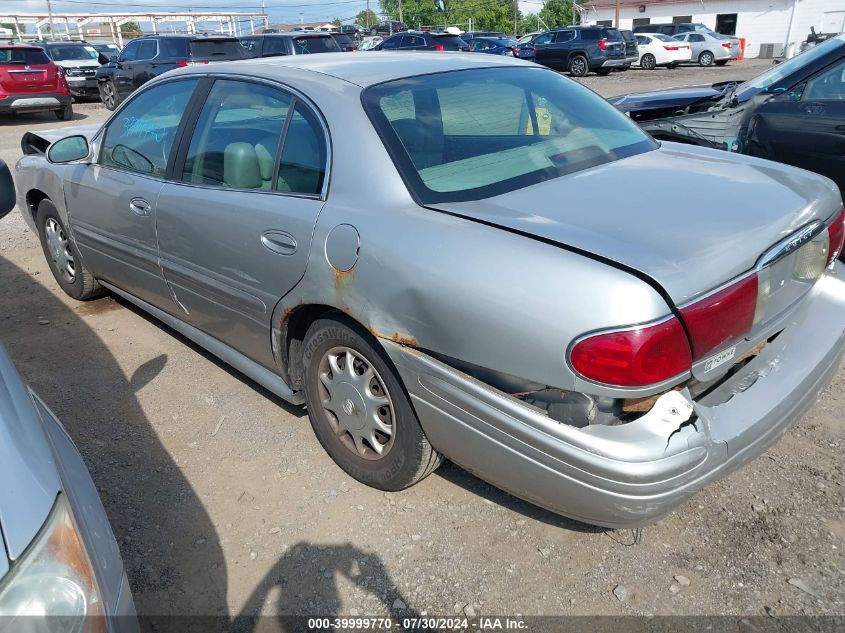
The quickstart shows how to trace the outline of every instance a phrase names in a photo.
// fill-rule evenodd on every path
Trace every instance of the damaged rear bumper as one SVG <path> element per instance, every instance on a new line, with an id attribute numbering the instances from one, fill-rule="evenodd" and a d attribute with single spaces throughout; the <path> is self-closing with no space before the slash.
<path id="1" fill-rule="evenodd" d="M 713 480 L 722 477 L 763 452 L 813 404 L 839 367 L 845 345 L 845 266 L 837 263 L 836 271 L 821 278 L 800 308 L 791 314 L 784 330 L 756 357 L 716 389 L 693 403 L 696 414 L 688 425 L 661 421 L 654 410 L 636 421 L 616 426 L 595 425 L 580 429 L 552 420 L 542 411 L 513 398 L 414 349 L 388 341 L 383 342 L 406 384 L 422 426 L 433 446 L 457 464 L 506 491 L 548 509 L 588 523 L 617 528 L 642 526 L 654 522 Z"/>

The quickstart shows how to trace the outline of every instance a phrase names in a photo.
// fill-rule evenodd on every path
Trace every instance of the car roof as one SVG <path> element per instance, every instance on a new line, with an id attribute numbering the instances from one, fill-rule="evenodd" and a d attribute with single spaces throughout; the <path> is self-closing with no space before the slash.
<path id="1" fill-rule="evenodd" d="M 357 55 L 345 53 L 324 53 L 317 55 L 294 55 L 235 61 L 215 61 L 214 72 L 242 74 L 248 69 L 250 75 L 283 82 L 290 78 L 289 71 L 295 69 L 322 74 L 363 87 L 394 80 L 422 75 L 453 71 L 506 66 L 520 66 L 528 68 L 541 68 L 532 63 L 513 58 L 488 55 L 470 55 L 458 52 L 445 52 L 435 55 L 424 52 L 394 52 L 382 51 Z M 196 66 L 178 70 L 177 74 L 208 74 L 209 68 Z"/>
<path id="2" fill-rule="evenodd" d="M 6 42 L 0 42 L 0 48 L 16 48 L 34 50 L 43 50 L 43 47 L 39 45 L 32 45 L 32 44 L 16 42 L 12 41 Z"/>

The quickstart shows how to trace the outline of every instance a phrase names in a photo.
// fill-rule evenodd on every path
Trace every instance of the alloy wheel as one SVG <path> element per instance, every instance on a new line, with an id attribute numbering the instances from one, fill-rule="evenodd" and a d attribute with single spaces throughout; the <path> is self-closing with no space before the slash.
<path id="1" fill-rule="evenodd" d="M 656 60 L 654 56 L 649 54 L 643 56 L 641 63 L 641 67 L 647 70 L 653 70 L 656 66 Z"/>
<path id="2" fill-rule="evenodd" d="M 587 71 L 586 66 L 586 61 L 582 58 L 579 57 L 572 60 L 570 67 L 571 73 L 577 76 L 581 76 L 585 75 Z"/>
<path id="3" fill-rule="evenodd" d="M 384 382 L 372 364 L 360 353 L 346 346 L 336 346 L 325 353 L 319 364 L 318 373 L 320 383 L 318 396 L 330 425 L 345 447 L 359 457 L 369 460 L 382 459 L 392 448 L 395 438 L 395 413 L 393 404 Z"/>
<path id="4" fill-rule="evenodd" d="M 114 109 L 115 105 L 115 97 L 114 90 L 110 82 L 106 82 L 103 86 L 104 102 L 108 109 Z"/>
<path id="5" fill-rule="evenodd" d="M 70 248 L 70 244 L 62 226 L 53 218 L 48 218 L 44 225 L 45 229 L 45 235 L 47 242 L 47 247 L 54 265 L 65 280 L 70 283 L 73 283 L 76 277 L 76 267 L 74 258 Z"/>

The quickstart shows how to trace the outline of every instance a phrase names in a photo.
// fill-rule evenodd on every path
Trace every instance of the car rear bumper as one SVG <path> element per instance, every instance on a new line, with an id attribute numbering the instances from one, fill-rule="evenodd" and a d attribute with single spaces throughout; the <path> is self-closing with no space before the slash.
<path id="1" fill-rule="evenodd" d="M 43 93 L 39 94 L 11 95 L 0 100 L 0 114 L 4 114 L 58 110 L 63 108 L 71 103 L 71 96 L 57 93 Z"/>
<path id="2" fill-rule="evenodd" d="M 98 97 L 99 93 L 98 82 L 95 76 L 66 76 L 68 86 L 73 96 Z"/>
<path id="3" fill-rule="evenodd" d="M 688 425 L 655 424 L 656 417 L 647 415 L 633 422 L 616 426 L 595 425 L 580 429 L 553 421 L 543 412 L 470 377 L 417 350 L 384 340 L 385 347 L 401 374 L 423 428 L 433 446 L 451 460 L 506 491 L 548 509 L 588 523 L 617 528 L 642 526 L 656 521 L 707 484 L 722 477 L 763 452 L 813 404 L 839 367 L 845 345 L 845 266 L 837 262 L 835 271 L 820 280 L 800 307 L 790 315 L 782 332 L 757 356 L 701 400 L 693 402 L 695 416 Z"/>
<path id="4" fill-rule="evenodd" d="M 623 57 L 618 58 L 608 59 L 605 60 L 596 67 L 600 68 L 607 68 L 620 67 L 630 63 L 630 61 Z"/>

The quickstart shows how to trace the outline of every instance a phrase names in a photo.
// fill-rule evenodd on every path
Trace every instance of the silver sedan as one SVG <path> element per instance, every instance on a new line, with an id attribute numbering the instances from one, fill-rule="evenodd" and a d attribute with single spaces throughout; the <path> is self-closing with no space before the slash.
<path id="1" fill-rule="evenodd" d="M 701 66 L 724 65 L 729 61 L 736 58 L 740 55 L 739 43 L 734 41 L 735 38 L 726 37 L 716 33 L 704 31 L 696 31 L 673 36 L 676 40 L 689 44 L 691 49 L 691 58 Z"/>
<path id="2" fill-rule="evenodd" d="M 488 56 L 385 53 L 375 56 L 328 54 L 219 64 L 168 72 L 137 91 L 102 127 L 27 134 L 17 167 L 18 205 L 41 240 L 56 281 L 72 297 L 85 301 L 110 290 L 144 309 L 289 402 L 306 405 L 316 437 L 341 468 L 360 481 L 384 490 L 404 489 L 434 471 L 444 456 L 514 494 L 571 517 L 611 527 L 651 523 L 708 483 L 761 453 L 813 403 L 838 366 L 845 343 L 845 269 L 836 260 L 845 228 L 840 192 L 830 180 L 785 165 L 689 146 L 656 142 L 597 95 L 552 71 L 518 60 Z"/>

